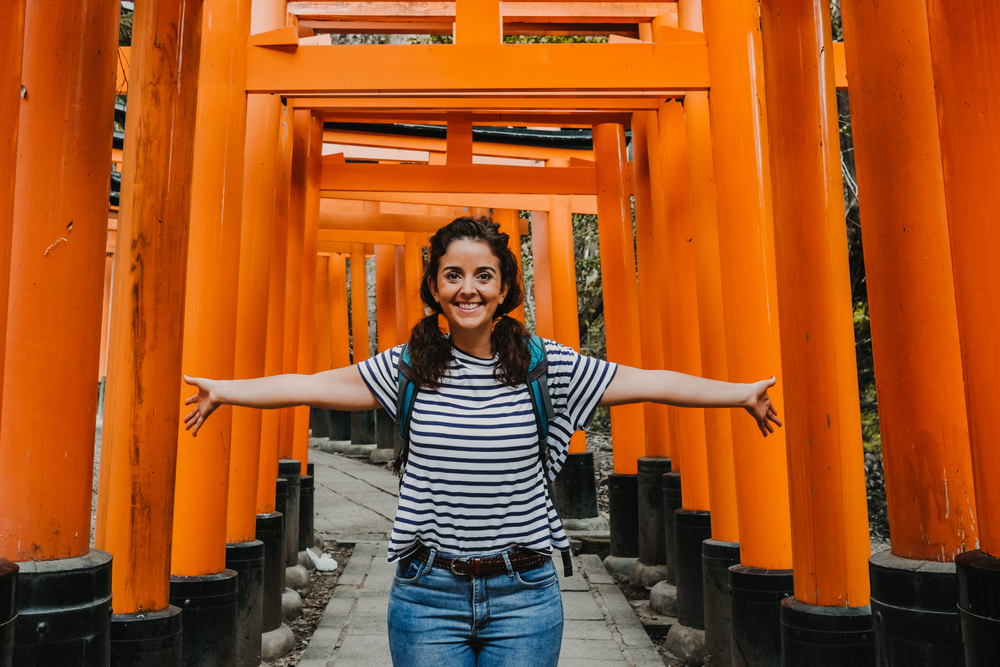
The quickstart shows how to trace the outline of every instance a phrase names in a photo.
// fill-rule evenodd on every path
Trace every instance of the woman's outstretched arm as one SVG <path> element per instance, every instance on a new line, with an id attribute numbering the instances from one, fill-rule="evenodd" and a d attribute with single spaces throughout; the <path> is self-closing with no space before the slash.
<path id="1" fill-rule="evenodd" d="M 381 407 L 363 380 L 356 365 L 309 375 L 289 374 L 242 380 L 216 380 L 184 376 L 185 381 L 199 390 L 187 399 L 184 404 L 194 406 L 185 418 L 185 428 L 196 436 L 201 426 L 217 407 L 224 404 L 255 408 L 280 408 L 301 405 L 347 411 L 371 410 Z"/>
<path id="2" fill-rule="evenodd" d="M 745 408 L 756 421 L 763 435 L 773 432 L 772 423 L 781 426 L 781 422 L 766 391 L 776 383 L 775 378 L 748 384 L 717 381 L 670 371 L 646 370 L 620 365 L 617 372 L 598 405 L 609 406 L 641 402 L 656 402 L 682 407 L 727 408 Z"/>

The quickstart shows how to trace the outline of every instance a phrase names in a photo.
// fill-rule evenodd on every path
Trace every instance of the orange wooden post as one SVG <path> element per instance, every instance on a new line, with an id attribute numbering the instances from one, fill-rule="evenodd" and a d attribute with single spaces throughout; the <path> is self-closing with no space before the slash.
<path id="1" fill-rule="evenodd" d="M 550 253 L 548 231 L 548 213 L 544 211 L 531 211 L 531 240 L 533 279 L 534 283 L 535 325 L 535 333 L 542 338 L 555 340 L 555 331 L 551 281 Z"/>
<path id="2" fill-rule="evenodd" d="M 102 443 L 101 482 L 95 543 L 115 555 L 112 583 L 118 620 L 132 622 L 148 619 L 158 636 L 174 635 L 177 610 L 146 616 L 144 612 L 162 612 L 168 608 L 168 576 L 171 556 L 193 545 L 183 539 L 170 541 L 177 515 L 191 509 L 176 497 L 174 484 L 184 332 L 176 324 L 184 319 L 189 220 L 193 209 L 191 188 L 196 132 L 196 109 L 202 15 L 200 3 L 172 0 L 152 3 L 136 17 L 130 71 L 130 102 L 123 158 L 123 175 L 113 298 L 109 375 Z M 219 525 L 214 547 L 192 558 L 190 575 L 224 571 L 224 513 L 208 504 L 194 521 L 203 530 Z M 220 504 L 224 503 L 227 468 L 222 473 Z M 158 443 L 152 447 L 140 447 L 135 443 Z"/>
<path id="3" fill-rule="evenodd" d="M 571 197 L 563 195 L 549 195 L 549 210 L 547 219 L 550 251 L 550 268 L 555 341 L 580 351 L 579 319 L 575 263 L 575 256 L 572 215 L 571 210 Z M 569 453 L 582 453 L 586 451 L 586 440 L 584 432 L 578 431 L 572 437 L 569 448 Z M 547 166 L 564 167 L 568 166 L 568 160 L 561 158 L 547 160 Z"/>
<path id="4" fill-rule="evenodd" d="M 284 371 L 284 336 L 285 318 L 289 213 L 288 209 L 293 147 L 292 124 L 293 120 L 286 107 L 282 107 L 276 159 L 274 208 L 271 239 L 272 247 L 270 268 L 265 362 L 264 367 L 265 375 L 278 375 Z M 281 410 L 265 410 L 261 418 L 261 429 L 258 492 L 258 505 L 263 493 L 275 494 L 275 481 L 278 476 L 278 462 L 281 457 L 280 444 Z"/>
<path id="5" fill-rule="evenodd" d="M 315 348 L 314 367 L 316 372 L 332 369 L 332 334 L 331 325 L 330 256 L 321 254 L 316 256 L 315 293 L 316 302 L 315 311 Z"/>
<path id="6" fill-rule="evenodd" d="M 405 288 L 405 294 L 407 305 L 407 329 L 408 333 L 424 316 L 424 305 L 420 298 L 420 283 L 424 269 L 422 252 L 425 236 L 419 233 L 407 232 L 405 237 L 404 256 Z"/>
<path id="7" fill-rule="evenodd" d="M 106 377 L 107 373 L 108 350 L 110 319 L 111 294 L 113 271 L 114 253 L 107 253 L 105 258 L 104 281 L 104 290 L 102 304 L 101 337 L 101 343 L 98 378 L 102 379 Z"/>
<path id="8" fill-rule="evenodd" d="M 603 293 L 609 297 L 604 300 L 608 360 L 636 367 L 642 367 L 635 265 L 626 169 L 622 153 L 625 141 L 623 127 L 613 124 L 598 124 L 593 129 L 595 155 L 597 162 L 599 228 Z M 613 406 L 611 413 L 615 473 L 620 474 L 636 474 L 638 459 L 645 454 L 646 441 L 642 405 Z"/>
<path id="9" fill-rule="evenodd" d="M 1000 392 L 1000 386 L 984 360 L 997 358 L 999 319 L 994 304 L 1000 277 L 994 264 L 1000 245 L 1000 234 L 996 225 L 997 203 L 992 193 L 998 176 L 996 129 L 998 84 L 994 74 L 979 67 L 995 69 L 997 62 L 998 17 L 994 6 L 977 0 L 950 9 L 935 0 L 929 1 L 928 10 L 946 194 L 968 410 L 980 538 L 979 550 L 956 557 L 961 589 L 959 595 L 967 662 L 995 660 L 998 614 L 986 605 L 996 605 L 995 593 L 984 602 L 975 596 L 982 590 L 996 590 L 997 559 L 1000 555 L 1000 495 L 994 487 L 996 471 L 1000 468 L 1000 450 L 989 435 L 992 409 Z"/>
<path id="10" fill-rule="evenodd" d="M 678 271 L 679 267 L 664 267 L 660 259 L 663 255 L 662 233 L 656 235 L 656 227 L 664 225 L 664 219 L 654 217 L 652 189 L 661 185 L 650 180 L 650 155 L 647 130 L 648 115 L 642 112 L 633 113 L 632 128 L 633 179 L 634 195 L 638 300 L 643 305 L 639 312 L 643 367 L 649 369 L 664 369 L 664 331 L 661 325 L 660 301 L 662 293 L 670 291 L 664 288 L 663 279 L 668 271 Z M 668 458 L 671 454 L 671 435 L 669 429 L 668 406 L 646 402 L 643 406 L 646 436 L 645 457 Z"/>
<path id="11" fill-rule="evenodd" d="M 449 121 L 447 127 L 446 142 L 446 164 L 453 165 L 471 165 L 473 152 L 473 126 L 471 121 L 461 122 Z"/>
<path id="12" fill-rule="evenodd" d="M 829 11 L 821 0 L 811 3 L 766 0 L 762 4 L 774 210 L 776 268 L 781 301 L 781 348 L 789 418 L 787 430 L 795 599 L 808 605 L 863 607 L 869 604 L 867 561 L 871 552 L 862 449 L 852 310 L 845 228 Z M 798 605 L 795 614 L 821 613 Z M 851 624 L 854 611 L 838 617 Z M 855 648 L 848 657 L 860 658 Z M 874 657 L 872 646 L 862 648 Z"/>
<path id="13" fill-rule="evenodd" d="M 396 268 L 395 264 L 396 246 L 377 244 L 375 248 L 376 280 L 377 348 L 379 352 L 389 349 L 401 342 L 397 336 L 396 291 Z"/>
<path id="14" fill-rule="evenodd" d="M 509 238 L 508 243 L 508 248 L 514 255 L 516 259 L 519 273 L 520 275 L 522 268 L 522 263 L 519 227 L 518 211 L 510 209 L 494 209 L 493 214 L 493 221 L 500 225 L 500 232 L 508 234 Z M 524 308 L 523 303 L 508 314 L 524 323 Z"/>
<path id="15" fill-rule="evenodd" d="M 406 288 L 405 255 L 405 246 L 396 246 L 395 250 L 396 314 L 396 330 L 398 339 L 401 343 L 409 340 L 411 329 L 409 322 L 409 301 Z"/>
<path id="16" fill-rule="evenodd" d="M 329 282 L 330 290 L 332 337 L 332 365 L 334 369 L 351 365 L 348 314 L 348 305 L 346 274 L 346 258 L 343 254 L 330 255 L 329 264 Z"/>
<path id="17" fill-rule="evenodd" d="M 351 303 L 352 363 L 356 364 L 370 357 L 370 342 L 369 333 L 366 264 L 364 244 L 352 244 L 352 250 L 350 258 Z"/>
<path id="18" fill-rule="evenodd" d="M 304 216 L 303 271 L 303 281 L 300 314 L 298 357 L 295 371 L 307 375 L 318 371 L 315 366 L 316 316 L 316 264 L 319 224 L 319 205 L 320 199 L 319 180 L 321 172 L 322 150 L 322 121 L 318 116 L 310 115 L 310 122 Z M 292 458 L 301 461 L 301 475 L 307 475 L 310 420 L 310 406 L 297 406 L 295 412 Z"/>
<path id="19" fill-rule="evenodd" d="M 497 0 L 457 0 L 455 4 L 456 19 L 454 29 L 454 43 L 459 44 L 479 44 L 500 43 L 503 36 L 502 32 L 501 3 Z"/>
<path id="20" fill-rule="evenodd" d="M 948 222 L 949 213 L 939 129 L 943 129 L 935 103 L 936 85 L 931 58 L 933 49 L 926 3 L 891 2 L 873 8 L 858 2 L 842 3 L 858 183 L 865 194 L 864 251 L 874 359 L 876 368 L 882 448 L 889 521 L 892 528 L 892 552 L 874 555 L 870 561 L 873 610 L 897 625 L 911 608 L 925 608 L 928 603 L 918 592 L 885 606 L 877 591 L 890 577 L 894 580 L 923 565 L 918 561 L 951 561 L 961 552 L 974 549 L 980 532 L 969 440 L 960 340 Z M 942 663 L 962 660 L 962 637 L 956 631 L 915 638 Z M 934 566 L 942 589 L 956 591 L 954 566 Z M 891 638 L 886 627 L 876 628 L 876 644 L 884 647 Z M 956 597 L 935 602 L 949 611 L 956 610 Z M 899 62 L 906 62 L 906 76 L 899 75 Z M 974 206 L 973 201 L 953 202 L 958 206 Z"/>
<path id="21" fill-rule="evenodd" d="M 727 4 L 705 3 L 704 22 L 710 45 L 708 57 L 712 86 L 712 147 L 717 189 L 718 226 L 726 325 L 726 348 L 730 381 L 751 381 L 782 375 L 774 260 L 774 246 L 759 16 L 757 0 L 739 0 Z M 792 591 L 790 530 L 785 435 L 781 429 L 764 439 L 753 421 L 743 416 L 732 421 L 737 490 L 741 564 L 730 569 L 732 646 L 736 652 L 762 652 L 774 661 L 780 654 L 779 605 L 766 608 L 767 617 L 747 592 L 767 578 L 767 589 L 779 594 Z M 769 393 L 779 415 L 784 415 L 781 384 Z"/>

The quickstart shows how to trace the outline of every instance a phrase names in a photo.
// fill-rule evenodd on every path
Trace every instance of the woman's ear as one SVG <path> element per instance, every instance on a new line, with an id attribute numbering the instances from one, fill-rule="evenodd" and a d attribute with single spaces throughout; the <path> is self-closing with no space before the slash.
<path id="1" fill-rule="evenodd" d="M 427 284 L 430 291 L 433 297 L 436 302 L 440 303 L 440 300 L 436 284 L 436 280 L 432 277 L 429 276 L 427 279 Z"/>
<path id="2" fill-rule="evenodd" d="M 508 284 L 502 287 L 498 304 L 502 304 L 508 293 L 510 285 Z"/>

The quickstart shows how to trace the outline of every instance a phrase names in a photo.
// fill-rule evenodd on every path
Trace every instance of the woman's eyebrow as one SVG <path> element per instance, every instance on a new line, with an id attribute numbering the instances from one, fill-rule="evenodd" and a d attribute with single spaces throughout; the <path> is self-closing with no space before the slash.
<path id="1" fill-rule="evenodd" d="M 476 269 L 476 272 L 488 271 L 492 273 L 494 273 L 497 271 L 493 268 L 488 266 L 481 266 Z"/>

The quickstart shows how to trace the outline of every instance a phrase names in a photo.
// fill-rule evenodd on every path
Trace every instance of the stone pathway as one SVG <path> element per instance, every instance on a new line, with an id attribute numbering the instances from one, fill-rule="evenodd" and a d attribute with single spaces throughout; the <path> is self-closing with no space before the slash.
<path id="1" fill-rule="evenodd" d="M 310 459 L 315 465 L 315 530 L 323 539 L 355 544 L 354 550 L 315 632 L 299 663 L 299 667 L 388 667 L 391 663 L 387 635 L 386 617 L 389 592 L 395 567 L 387 562 L 387 543 L 398 496 L 398 480 L 384 469 L 335 454 L 328 454 L 310 449 Z M 560 667 L 605 667 L 627 665 L 639 667 L 662 667 L 663 663 L 630 604 L 622 594 L 596 555 L 574 556 L 574 577 L 560 579 L 565 615 L 565 625 Z"/>

